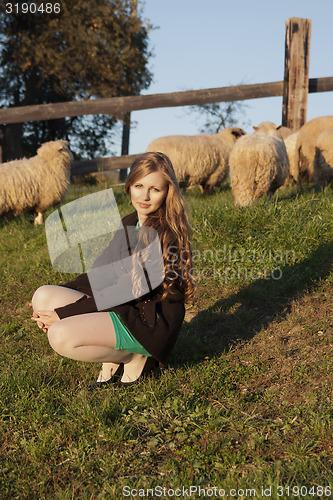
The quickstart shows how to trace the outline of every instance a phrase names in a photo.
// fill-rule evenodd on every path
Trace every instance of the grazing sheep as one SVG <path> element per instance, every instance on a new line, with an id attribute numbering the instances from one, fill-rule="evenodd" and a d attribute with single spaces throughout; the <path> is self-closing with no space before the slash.
<path id="1" fill-rule="evenodd" d="M 189 188 L 199 185 L 203 194 L 206 194 L 212 187 L 220 185 L 227 177 L 229 172 L 229 155 L 237 139 L 246 133 L 241 128 L 233 127 L 229 127 L 216 134 L 201 134 L 190 136 L 179 135 L 162 137 L 154 140 L 148 145 L 146 151 L 152 151 L 161 152 L 167 155 L 170 159 L 173 165 L 178 182 L 180 186 Z"/>
<path id="2" fill-rule="evenodd" d="M 287 153 L 283 139 L 279 137 L 265 134 L 256 133 L 239 138 L 230 155 L 229 163 L 230 165 L 230 183 L 234 199 L 235 205 L 246 206 L 251 205 L 267 194 L 272 195 L 279 187 L 283 185 L 288 175 L 289 169 L 289 163 Z"/>
<path id="3" fill-rule="evenodd" d="M 317 139 L 315 148 L 314 169 L 314 180 L 320 187 L 324 187 L 328 184 L 333 181 L 333 128 L 329 128 L 324 131 L 319 135 Z"/>
<path id="4" fill-rule="evenodd" d="M 297 143 L 299 177 L 300 181 L 314 181 L 314 162 L 316 142 L 319 135 L 322 132 L 327 129 L 333 127 L 333 116 L 329 115 L 315 118 L 307 122 L 300 128 Z"/>
<path id="5" fill-rule="evenodd" d="M 25 158 L 8 162 L 0 165 L 0 215 L 12 214 L 16 216 L 26 211 L 32 212 L 37 211 L 37 216 L 34 221 L 35 225 L 43 223 L 43 213 L 52 205 L 59 202 L 65 194 L 68 188 L 70 181 L 70 165 L 73 157 L 68 147 L 68 142 L 63 140 L 49 142 L 42 144 L 37 151 L 37 155 L 29 159 Z"/>
<path id="6" fill-rule="evenodd" d="M 268 135 L 271 135 L 280 137 L 284 139 L 293 133 L 293 130 L 287 127 L 281 125 L 277 126 L 272 122 L 262 122 L 257 126 L 253 126 L 254 132 L 255 133 L 264 133 Z"/>
<path id="7" fill-rule="evenodd" d="M 297 183 L 299 177 L 298 164 L 297 143 L 299 132 L 297 131 L 285 138 L 284 141 L 289 161 L 289 176 L 287 177 L 286 184 L 288 183 L 290 178 L 293 178 Z"/>
<path id="8" fill-rule="evenodd" d="M 294 132 L 289 128 L 281 125 L 277 126 L 272 122 L 263 122 L 256 126 L 252 126 L 256 133 L 263 133 L 270 136 L 275 136 L 280 137 L 284 140 L 288 156 L 289 162 L 289 175 L 286 180 L 285 185 L 287 185 L 291 176 L 295 181 L 298 181 L 298 157 L 296 147 L 297 140 L 298 136 L 298 132 Z"/>

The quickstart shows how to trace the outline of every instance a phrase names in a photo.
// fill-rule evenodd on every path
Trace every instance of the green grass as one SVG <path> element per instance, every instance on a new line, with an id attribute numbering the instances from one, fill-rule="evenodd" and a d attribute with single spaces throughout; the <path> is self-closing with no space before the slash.
<path id="1" fill-rule="evenodd" d="M 302 188 L 291 186 L 270 200 L 263 200 L 253 208 L 234 208 L 228 187 L 202 198 L 196 189 L 185 194 L 193 229 L 194 269 L 198 302 L 188 309 L 178 342 L 165 370 L 129 388 L 111 388 L 105 391 L 87 392 L 87 383 L 96 377 L 98 366 L 61 358 L 51 350 L 46 337 L 30 319 L 29 301 L 35 289 L 42 284 L 60 284 L 71 277 L 53 270 L 48 255 L 44 227 L 35 227 L 27 215 L 8 221 L 0 220 L 0 340 L 1 346 L 0 499 L 118 499 L 134 489 L 138 498 L 171 498 L 178 488 L 205 488 L 207 496 L 217 488 L 236 498 L 262 498 L 301 498 L 330 498 L 328 487 L 332 483 L 333 419 L 332 389 L 333 313 L 332 272 L 333 240 L 333 189 L 317 192 L 311 185 Z M 114 188 L 122 217 L 130 211 L 130 205 L 120 188 Z M 69 192 L 66 202 L 87 194 Z M 192 498 L 199 498 L 199 493 L 192 490 Z M 153 496 L 145 491 L 155 488 Z"/>

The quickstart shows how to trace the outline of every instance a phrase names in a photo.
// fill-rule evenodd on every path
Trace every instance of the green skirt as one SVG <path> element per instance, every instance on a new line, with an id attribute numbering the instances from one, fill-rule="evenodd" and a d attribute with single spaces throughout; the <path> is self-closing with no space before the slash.
<path id="1" fill-rule="evenodd" d="M 141 354 L 147 356 L 151 356 L 147 350 L 138 342 L 128 329 L 122 322 L 119 315 L 112 311 L 108 313 L 112 320 L 115 332 L 116 338 L 116 350 L 123 350 L 128 352 L 133 353 Z"/>

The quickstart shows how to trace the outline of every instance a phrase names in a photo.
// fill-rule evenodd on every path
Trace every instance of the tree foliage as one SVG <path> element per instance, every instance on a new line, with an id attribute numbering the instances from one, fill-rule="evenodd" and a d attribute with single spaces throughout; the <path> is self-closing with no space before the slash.
<path id="1" fill-rule="evenodd" d="M 149 86 L 151 79 L 151 74 L 148 68 L 148 59 L 151 54 L 148 49 L 148 34 L 150 27 L 134 14 L 130 0 L 59 0 L 61 10 L 59 14 L 40 12 L 24 12 L 19 6 L 24 4 L 12 1 L 13 9 L 11 13 L 2 9 L 0 16 L 1 42 L 0 65 L 0 106 L 6 107 L 59 102 L 107 97 L 136 95 Z M 106 144 L 111 138 L 111 130 L 119 116 L 99 115 L 88 117 L 81 117 L 22 124 L 23 152 L 34 154 L 39 143 L 58 138 L 70 138 L 72 149 L 77 152 L 86 153 L 92 156 L 106 154 Z M 23 3 L 29 5 L 33 3 L 43 5 L 42 0 L 29 0 Z"/>
<path id="2" fill-rule="evenodd" d="M 244 119 L 244 109 L 248 106 L 240 101 L 230 101 L 232 102 L 218 103 L 211 103 L 200 105 L 196 105 L 190 106 L 188 112 L 190 113 L 194 113 L 202 119 L 204 119 L 204 123 L 200 128 L 200 133 L 216 133 L 227 127 L 238 126 L 244 126 L 248 124 Z"/>

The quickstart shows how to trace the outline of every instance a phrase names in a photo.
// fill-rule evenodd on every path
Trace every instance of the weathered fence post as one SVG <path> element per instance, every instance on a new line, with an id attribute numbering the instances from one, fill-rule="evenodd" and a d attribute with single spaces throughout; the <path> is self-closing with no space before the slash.
<path id="1" fill-rule="evenodd" d="M 130 135 L 131 115 L 129 111 L 123 115 L 123 125 L 122 142 L 122 146 L 121 155 L 123 156 L 129 154 L 129 141 Z M 137 16 L 137 0 L 131 0 L 130 3 L 131 17 L 136 18 Z M 119 182 L 125 182 L 127 175 L 127 169 L 123 169 L 119 171 Z"/>
<path id="2" fill-rule="evenodd" d="M 122 139 L 121 156 L 124 156 L 129 154 L 129 146 L 130 130 L 131 118 L 131 114 L 132 113 L 128 112 L 123 114 L 123 126 Z M 119 182 L 125 182 L 127 175 L 127 169 L 121 169 L 119 172 Z"/>
<path id="3" fill-rule="evenodd" d="M 307 104 L 307 98 L 309 86 L 309 59 L 311 26 L 311 20 L 298 18 L 291 18 L 286 21 L 285 52 L 284 85 L 283 94 L 282 125 L 289 127 L 296 131 L 306 122 Z"/>

